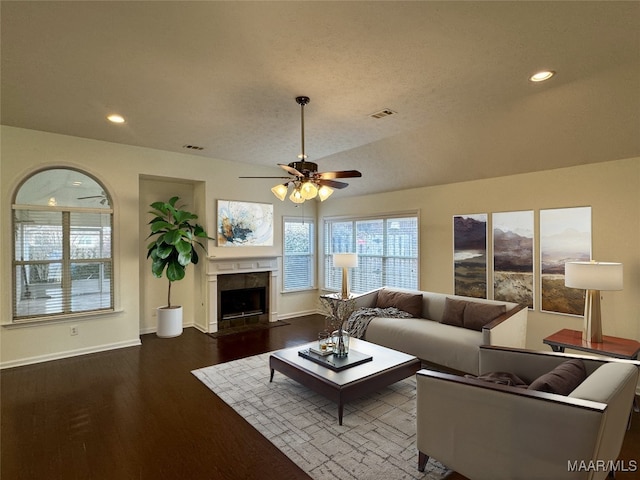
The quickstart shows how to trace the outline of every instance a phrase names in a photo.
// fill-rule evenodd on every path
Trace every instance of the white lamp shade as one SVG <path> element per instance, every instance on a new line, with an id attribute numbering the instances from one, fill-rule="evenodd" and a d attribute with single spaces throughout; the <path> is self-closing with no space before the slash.
<path id="1" fill-rule="evenodd" d="M 336 267 L 346 268 L 357 267 L 358 263 L 358 258 L 357 254 L 353 253 L 333 253 L 333 266 Z"/>
<path id="2" fill-rule="evenodd" d="M 575 288 L 608 291 L 619 290 L 623 290 L 623 266 L 621 263 L 605 262 L 567 262 L 565 265 L 565 286 Z"/>

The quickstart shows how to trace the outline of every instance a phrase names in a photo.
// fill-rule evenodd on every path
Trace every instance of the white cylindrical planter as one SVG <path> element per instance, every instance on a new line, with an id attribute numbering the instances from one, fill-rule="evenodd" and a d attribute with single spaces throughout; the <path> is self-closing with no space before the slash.
<path id="1" fill-rule="evenodd" d="M 157 336 L 163 338 L 169 338 L 181 335 L 183 330 L 183 310 L 182 306 L 168 308 L 166 307 L 157 307 Z"/>

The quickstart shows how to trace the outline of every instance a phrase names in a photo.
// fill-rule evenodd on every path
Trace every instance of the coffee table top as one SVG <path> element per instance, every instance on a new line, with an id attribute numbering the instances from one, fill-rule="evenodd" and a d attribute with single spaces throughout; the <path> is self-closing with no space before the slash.
<path id="1" fill-rule="evenodd" d="M 310 374 L 341 387 L 388 370 L 393 369 L 405 364 L 419 361 L 416 357 L 359 339 L 353 338 L 350 341 L 350 349 L 372 356 L 372 360 L 337 372 L 302 357 L 297 354 L 301 350 L 316 346 L 318 342 L 314 342 L 277 351 L 270 355 Z"/>

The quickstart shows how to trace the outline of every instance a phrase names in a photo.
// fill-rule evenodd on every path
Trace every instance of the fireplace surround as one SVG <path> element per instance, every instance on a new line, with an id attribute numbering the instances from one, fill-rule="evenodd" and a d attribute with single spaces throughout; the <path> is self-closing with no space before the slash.
<path id="1" fill-rule="evenodd" d="M 278 257 L 255 257 L 227 258 L 209 257 L 207 270 L 208 290 L 208 332 L 212 333 L 227 328 L 259 322 L 264 323 L 277 321 L 278 284 L 279 266 Z"/>

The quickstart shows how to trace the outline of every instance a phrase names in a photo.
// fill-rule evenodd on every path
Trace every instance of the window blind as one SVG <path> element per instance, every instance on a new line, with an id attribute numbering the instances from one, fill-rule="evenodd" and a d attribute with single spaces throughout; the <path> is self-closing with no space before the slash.
<path id="1" fill-rule="evenodd" d="M 315 288 L 315 274 L 314 223 L 312 219 L 290 218 L 285 218 L 283 230 L 283 291 L 292 291 L 311 288 Z"/>
<path id="2" fill-rule="evenodd" d="M 113 308 L 111 240 L 111 213 L 97 213 L 39 210 L 34 208 L 14 210 L 14 273 L 13 318 L 16 320 Z"/>
<path id="3" fill-rule="evenodd" d="M 341 287 L 341 269 L 333 267 L 332 253 L 354 252 L 358 254 L 358 267 L 351 269 L 350 276 L 350 290 L 354 293 L 361 293 L 385 286 L 418 289 L 419 268 L 418 257 L 418 216 L 405 214 L 398 216 L 383 216 L 376 218 L 325 220 L 323 261 L 324 271 L 324 285 L 326 289 L 339 291 Z"/>

